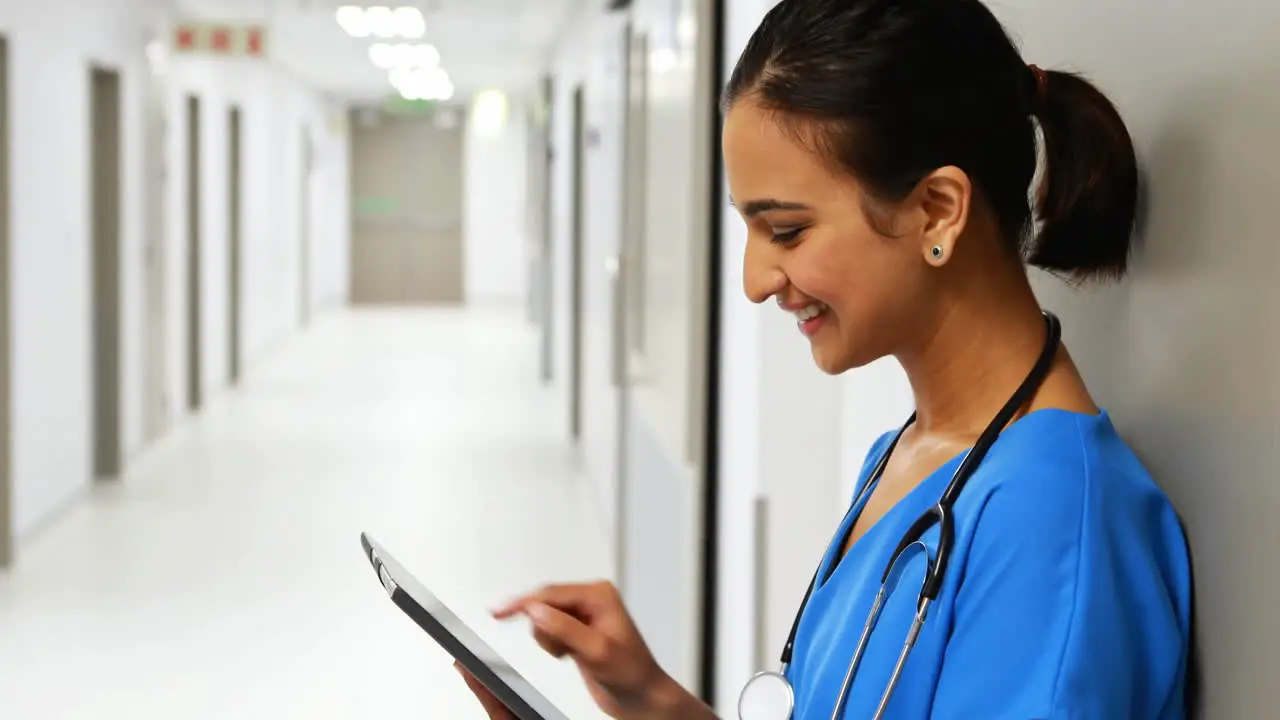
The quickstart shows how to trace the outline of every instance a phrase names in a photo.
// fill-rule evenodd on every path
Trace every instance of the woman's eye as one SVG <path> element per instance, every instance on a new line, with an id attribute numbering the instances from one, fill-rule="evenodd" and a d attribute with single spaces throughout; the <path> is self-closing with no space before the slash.
<path id="1" fill-rule="evenodd" d="M 778 244 L 788 244 L 793 242 L 799 238 L 805 228 L 796 228 L 788 230 L 775 230 L 771 238 L 771 242 Z"/>

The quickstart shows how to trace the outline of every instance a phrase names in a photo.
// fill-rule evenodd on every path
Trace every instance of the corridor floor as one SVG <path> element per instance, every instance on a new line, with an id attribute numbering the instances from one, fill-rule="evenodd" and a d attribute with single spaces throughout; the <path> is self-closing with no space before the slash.
<path id="1" fill-rule="evenodd" d="M 595 578 L 608 574 L 608 552 L 563 425 L 563 398 L 538 381 L 536 333 L 519 317 L 497 311 L 389 310 L 330 314 L 255 361 L 240 387 L 220 393 L 204 411 L 142 454 L 122 481 L 95 490 L 21 547 L 18 567 L 0 578 L 0 718 L 7 720 L 218 720 L 415 718 L 453 720 L 483 717 L 443 652 L 391 604 L 359 550 L 359 533 L 367 530 L 427 584 L 442 583 L 485 608 L 541 582 Z M 525 650 L 526 628 L 496 625 L 495 641 Z M 563 664 L 561 680 L 572 686 L 576 676 Z"/>

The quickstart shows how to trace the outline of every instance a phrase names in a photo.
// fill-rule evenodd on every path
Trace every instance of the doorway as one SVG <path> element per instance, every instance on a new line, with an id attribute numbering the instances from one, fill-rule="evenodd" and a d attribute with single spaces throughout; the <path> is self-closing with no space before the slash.
<path id="1" fill-rule="evenodd" d="M 584 234 L 584 179 L 586 142 L 584 85 L 578 85 L 574 90 L 572 111 L 573 153 L 571 171 L 571 193 L 570 288 L 570 434 L 575 441 L 580 440 L 582 431 L 584 365 L 584 307 L 584 280 L 583 276 Z"/>
<path id="2" fill-rule="evenodd" d="M 11 462 L 11 410 L 10 393 L 11 364 L 9 289 L 11 285 L 9 263 L 9 217 L 10 195 L 8 52 L 7 37 L 0 34 L 0 290 L 0 343 L 0 568 L 11 567 L 13 560 L 13 516 Z"/>
<path id="3" fill-rule="evenodd" d="M 202 332 L 201 241 L 200 233 L 201 213 L 200 151 L 201 137 L 201 102 L 198 96 L 188 95 L 186 99 L 186 194 L 187 216 L 186 229 L 187 261 L 187 408 L 191 411 L 197 411 L 202 403 L 201 337 Z"/>
<path id="4" fill-rule="evenodd" d="M 241 373 L 242 273 L 241 235 L 242 215 L 241 174 L 241 109 L 233 104 L 228 110 L 227 124 L 228 140 L 227 145 L 228 211 L 228 332 L 228 374 L 230 383 L 234 385 L 239 381 Z"/>
<path id="5" fill-rule="evenodd" d="M 118 71 L 93 67 L 90 71 L 91 197 L 92 298 L 93 337 L 91 363 L 93 370 L 93 397 L 94 477 L 99 480 L 117 477 L 121 471 L 122 459 L 120 396 L 120 184 L 120 79 Z"/>
<path id="6" fill-rule="evenodd" d="M 356 110 L 356 122 L 351 133 L 352 232 L 351 237 L 351 302 L 355 305 L 429 305 L 456 306 L 464 302 L 462 216 L 463 128 L 435 122 L 430 115 L 397 115 L 372 109 Z M 404 158 L 421 158 L 422 162 L 406 162 Z"/>

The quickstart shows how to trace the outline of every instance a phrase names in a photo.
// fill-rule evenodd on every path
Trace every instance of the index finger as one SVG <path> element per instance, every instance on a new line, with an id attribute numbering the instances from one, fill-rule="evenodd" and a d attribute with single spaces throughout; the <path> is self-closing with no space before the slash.
<path id="1" fill-rule="evenodd" d="M 580 616 L 588 614 L 596 594 L 596 586 L 585 584 L 552 584 L 510 602 L 494 611 L 494 616 L 499 619 L 505 619 L 517 614 L 525 614 L 530 606 L 536 604 L 547 605 L 575 616 Z"/>

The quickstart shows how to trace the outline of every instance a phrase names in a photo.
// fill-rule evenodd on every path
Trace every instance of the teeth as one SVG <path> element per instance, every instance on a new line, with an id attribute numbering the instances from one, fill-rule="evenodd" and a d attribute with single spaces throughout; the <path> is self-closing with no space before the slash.
<path id="1" fill-rule="evenodd" d="M 823 303 L 815 303 L 794 312 L 796 317 L 799 322 L 804 322 L 817 316 L 827 309 Z"/>

